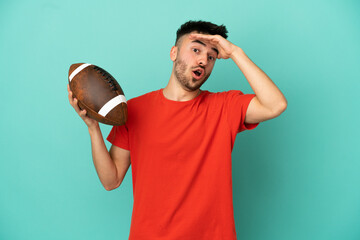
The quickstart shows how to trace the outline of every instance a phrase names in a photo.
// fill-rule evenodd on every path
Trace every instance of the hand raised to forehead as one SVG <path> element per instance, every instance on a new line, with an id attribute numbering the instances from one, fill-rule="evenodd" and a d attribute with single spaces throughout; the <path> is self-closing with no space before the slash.
<path id="1" fill-rule="evenodd" d="M 209 43 L 213 45 L 218 49 L 219 53 L 217 57 L 219 59 L 227 59 L 231 56 L 234 51 L 236 46 L 226 39 L 219 35 L 215 35 L 201 34 L 193 33 L 189 35 L 190 39 L 203 41 L 205 43 Z"/>

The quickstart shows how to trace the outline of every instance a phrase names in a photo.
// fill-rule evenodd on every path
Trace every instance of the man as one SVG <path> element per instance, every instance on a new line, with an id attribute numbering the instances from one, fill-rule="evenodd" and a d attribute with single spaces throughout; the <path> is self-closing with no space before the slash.
<path id="1" fill-rule="evenodd" d="M 202 21 L 189 21 L 181 26 L 177 32 L 176 44 L 171 48 L 170 57 L 173 62 L 173 69 L 168 84 L 165 88 L 128 100 L 128 122 L 123 126 L 114 126 L 106 139 L 112 143 L 109 153 L 106 148 L 98 123 L 86 116 L 86 111 L 79 108 L 69 89 L 69 101 L 88 126 L 91 139 L 93 159 L 99 178 L 107 191 L 119 187 L 130 165 L 132 169 L 134 202 L 129 240 L 162 239 L 207 240 L 236 239 L 236 234 L 233 213 L 231 163 L 231 154 L 237 133 L 256 128 L 260 122 L 277 117 L 286 109 L 287 103 L 286 99 L 270 78 L 249 59 L 241 48 L 228 41 L 225 27 Z M 244 74 L 255 94 L 245 94 L 237 90 L 214 93 L 199 89 L 210 75 L 216 59 L 232 59 Z"/>

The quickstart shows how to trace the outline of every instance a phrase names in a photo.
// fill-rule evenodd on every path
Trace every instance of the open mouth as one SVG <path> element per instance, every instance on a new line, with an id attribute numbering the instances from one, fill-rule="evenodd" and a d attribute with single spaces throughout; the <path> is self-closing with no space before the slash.
<path id="1" fill-rule="evenodd" d="M 203 77 L 204 73 L 204 69 L 200 68 L 198 68 L 192 71 L 193 78 L 194 77 L 196 79 L 201 79 Z"/>

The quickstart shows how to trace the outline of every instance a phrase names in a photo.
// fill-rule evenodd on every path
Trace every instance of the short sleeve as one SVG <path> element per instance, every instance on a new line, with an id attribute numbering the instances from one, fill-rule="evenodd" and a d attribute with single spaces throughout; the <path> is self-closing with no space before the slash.
<path id="1" fill-rule="evenodd" d="M 228 122 L 231 129 L 237 133 L 241 132 L 245 130 L 251 130 L 256 128 L 260 123 L 250 124 L 245 123 L 245 117 L 250 101 L 257 95 L 253 94 L 245 94 L 238 90 L 231 90 L 226 92 L 225 103 L 225 109 Z"/>
<path id="2" fill-rule="evenodd" d="M 113 126 L 107 138 L 108 141 L 114 145 L 115 145 L 123 149 L 130 150 L 129 143 L 129 134 L 127 126 L 126 125 L 117 126 Z"/>

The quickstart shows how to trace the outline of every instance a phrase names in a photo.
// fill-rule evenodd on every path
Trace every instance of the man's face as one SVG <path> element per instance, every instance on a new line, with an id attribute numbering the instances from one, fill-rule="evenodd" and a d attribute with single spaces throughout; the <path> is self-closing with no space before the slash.
<path id="1" fill-rule="evenodd" d="M 214 66 L 217 56 L 217 50 L 214 45 L 210 44 L 210 43 L 192 39 L 189 39 L 189 33 L 181 37 L 179 46 L 177 47 L 176 58 L 174 62 L 174 72 L 178 82 L 182 85 L 185 90 L 190 91 L 194 91 L 200 88 L 210 75 Z"/>

